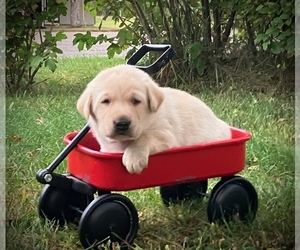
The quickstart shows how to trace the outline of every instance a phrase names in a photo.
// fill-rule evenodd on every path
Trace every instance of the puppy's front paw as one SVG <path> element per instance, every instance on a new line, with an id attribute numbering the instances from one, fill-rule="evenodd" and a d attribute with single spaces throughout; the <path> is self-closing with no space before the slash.
<path id="1" fill-rule="evenodd" d="M 148 159 L 149 155 L 136 151 L 128 149 L 124 152 L 122 159 L 123 164 L 126 168 L 129 173 L 141 173 L 142 170 L 146 167 L 148 163 Z"/>

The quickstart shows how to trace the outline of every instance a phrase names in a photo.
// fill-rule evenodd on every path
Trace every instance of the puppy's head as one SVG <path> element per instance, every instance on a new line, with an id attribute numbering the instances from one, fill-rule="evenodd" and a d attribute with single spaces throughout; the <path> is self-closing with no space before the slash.
<path id="1" fill-rule="evenodd" d="M 158 86 L 147 73 L 133 66 L 127 65 L 119 65 L 105 70 L 99 73 L 88 85 L 80 97 L 77 103 L 77 109 L 90 123 L 92 130 L 101 137 L 104 137 L 113 141 L 125 141 L 137 139 L 142 133 L 145 128 L 150 124 L 154 114 L 159 108 L 164 98 L 163 94 Z"/>

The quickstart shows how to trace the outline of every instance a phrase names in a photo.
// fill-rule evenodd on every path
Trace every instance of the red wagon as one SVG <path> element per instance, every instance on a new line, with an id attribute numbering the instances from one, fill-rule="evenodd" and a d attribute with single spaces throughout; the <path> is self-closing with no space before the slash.
<path id="1" fill-rule="evenodd" d="M 126 191 L 159 186 L 163 203 L 168 206 L 173 203 L 187 199 L 208 197 L 207 215 L 210 222 L 222 222 L 231 220 L 236 214 L 243 221 L 251 221 L 255 218 L 258 202 L 256 190 L 250 182 L 236 174 L 243 170 L 245 166 L 246 143 L 251 137 L 249 132 L 237 128 L 231 127 L 232 137 L 228 140 L 174 148 L 150 156 L 148 167 L 143 170 L 141 174 L 129 174 L 122 164 L 122 153 L 106 153 L 100 152 L 100 146 L 86 125 L 81 131 L 67 134 L 63 139 L 67 146 L 47 168 L 39 171 L 37 175 L 38 181 L 46 185 L 43 190 L 39 202 L 39 213 L 42 218 L 56 221 L 61 224 L 66 222 L 79 220 L 79 235 L 81 243 L 86 248 L 93 246 L 96 250 L 98 245 L 109 240 L 113 242 L 119 242 L 124 249 L 135 240 L 138 229 L 138 215 L 134 204 L 125 196 L 111 191 Z M 140 67 L 150 74 L 155 72 L 167 63 L 174 54 L 170 45 L 144 45 L 127 63 L 136 64 L 139 59 L 151 50 L 163 52 L 160 58 L 150 67 Z M 55 168 L 67 157 L 68 161 L 68 173 L 64 175 L 54 173 Z M 220 181 L 216 184 L 209 195 L 207 193 L 207 180 L 216 177 L 221 177 Z M 94 198 L 97 192 L 99 197 Z"/>

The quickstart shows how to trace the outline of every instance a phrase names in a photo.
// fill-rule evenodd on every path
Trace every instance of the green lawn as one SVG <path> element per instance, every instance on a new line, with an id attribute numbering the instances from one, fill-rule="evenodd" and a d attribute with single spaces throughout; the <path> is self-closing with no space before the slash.
<path id="1" fill-rule="evenodd" d="M 252 134 L 252 138 L 247 144 L 247 167 L 241 174 L 255 186 L 259 199 L 259 207 L 255 221 L 250 226 L 237 222 L 224 227 L 208 223 L 206 212 L 207 199 L 202 202 L 192 202 L 167 208 L 162 204 L 157 187 L 123 193 L 130 198 L 138 209 L 140 224 L 138 235 L 135 241 L 136 249 L 188 249 L 223 250 L 286 249 L 293 249 L 294 245 L 294 109 L 294 98 L 287 94 L 273 96 L 233 87 L 216 91 L 203 90 L 199 95 L 215 112 L 218 116 L 234 126 L 249 130 Z M 7 96 L 6 101 L 6 151 L 7 233 L 7 250 L 21 249 L 28 250 L 62 249 L 67 250 L 81 249 L 76 226 L 71 224 L 59 228 L 49 223 L 41 223 L 37 214 L 38 199 L 43 186 L 36 181 L 35 176 L 38 170 L 47 166 L 63 148 L 62 138 L 67 133 L 81 128 L 86 123 L 76 110 L 76 101 L 87 83 L 103 68 L 125 62 L 121 59 L 92 58 L 60 59 L 57 71 L 53 74 L 45 69 L 39 73 L 39 79 L 48 78 L 47 82 L 40 85 L 34 92 Z M 66 166 L 65 162 L 57 169 L 61 173 L 65 172 Z M 216 181 L 209 180 L 209 191 Z"/>
<path id="2" fill-rule="evenodd" d="M 101 29 L 102 31 L 111 30 L 118 30 L 119 28 L 120 23 L 115 22 L 110 16 L 105 19 L 107 20 L 103 20 L 103 17 L 101 16 L 96 16 L 96 22 L 94 26 L 96 27 L 100 27 L 99 26 L 102 20 L 102 24 Z"/>

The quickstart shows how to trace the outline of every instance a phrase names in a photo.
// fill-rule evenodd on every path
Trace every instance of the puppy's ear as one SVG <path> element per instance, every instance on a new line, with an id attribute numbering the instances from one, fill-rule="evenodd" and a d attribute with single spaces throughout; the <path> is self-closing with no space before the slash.
<path id="1" fill-rule="evenodd" d="M 156 112 L 160 106 L 164 99 L 164 95 L 161 90 L 160 90 L 158 86 L 154 85 L 147 88 L 148 102 L 149 108 L 151 112 Z"/>
<path id="2" fill-rule="evenodd" d="M 91 110 L 92 98 L 92 93 L 89 88 L 88 88 L 84 90 L 84 91 L 79 98 L 77 102 L 77 109 L 81 115 L 85 117 L 86 120 L 88 120 L 90 115 Z"/>

